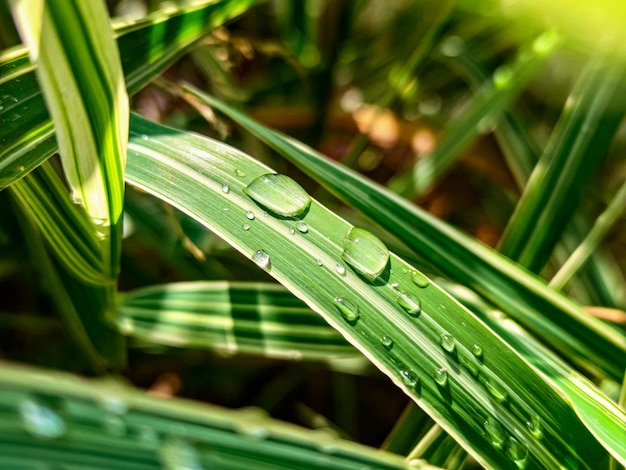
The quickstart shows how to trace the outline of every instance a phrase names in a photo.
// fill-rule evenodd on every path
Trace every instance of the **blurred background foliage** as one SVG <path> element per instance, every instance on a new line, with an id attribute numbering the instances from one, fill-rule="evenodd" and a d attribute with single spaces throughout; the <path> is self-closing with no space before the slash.
<path id="1" fill-rule="evenodd" d="M 216 31 L 166 72 L 163 78 L 134 96 L 133 107 L 149 119 L 224 139 L 283 173 L 291 174 L 314 196 L 351 221 L 365 227 L 371 224 L 251 137 L 214 115 L 209 126 L 198 112 L 170 92 L 168 81 L 184 80 L 238 105 L 256 120 L 295 137 L 384 185 L 433 150 L 452 122 L 462 116 L 487 78 L 494 75 L 507 82 L 513 60 L 528 43 L 539 49 L 536 38 L 549 27 L 559 32 L 563 41 L 511 98 L 509 109 L 536 149 L 545 147 L 569 93 L 589 58 L 600 52 L 620 65 L 625 58 L 626 5 L 616 0 L 605 10 L 587 2 L 404 0 L 275 0 L 263 3 L 236 21 Z M 202 350 L 179 349 L 147 344 L 133 344 L 124 374 L 129 381 L 156 394 L 182 396 L 230 407 L 259 406 L 275 417 L 315 428 L 331 428 L 357 441 L 379 447 L 400 416 L 409 399 L 372 366 L 358 360 L 327 363 L 299 363 L 240 355 L 232 357 Z M 127 188 L 120 291 L 160 283 L 191 280 L 271 280 L 226 244 L 188 217 L 137 190 Z M 413 199 L 417 204 L 491 246 L 496 246 L 520 195 L 520 183 L 510 171 L 492 119 L 480 121 L 472 138 L 442 175 Z M 0 206 L 4 207 L 0 230 L 0 356 L 7 359 L 83 373 L 85 365 L 60 328 L 17 231 L 18 223 L 0 192 Z M 626 127 L 620 126 L 579 211 L 591 219 L 597 217 L 626 176 L 625 158 Z M 601 251 L 615 275 L 623 279 L 626 256 L 626 220 L 619 221 Z M 168 6 L 157 0 L 107 1 L 112 17 L 131 19 Z M 626 293 L 615 293 L 615 304 L 601 304 L 575 282 L 568 284 L 568 293 L 584 304 L 626 309 Z M 19 43 L 5 3 L 0 1 L 0 47 L 5 48 Z M 395 240 L 385 240 L 392 249 L 419 266 L 425 265 Z M 557 259 L 542 272 L 548 280 L 558 266 Z"/>

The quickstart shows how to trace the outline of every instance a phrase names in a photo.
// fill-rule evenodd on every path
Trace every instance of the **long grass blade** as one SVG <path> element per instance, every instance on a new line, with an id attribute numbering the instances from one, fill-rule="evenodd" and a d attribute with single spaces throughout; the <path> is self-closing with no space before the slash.
<path id="1" fill-rule="evenodd" d="M 606 59 L 594 59 L 572 91 L 549 143 L 533 172 L 513 215 L 510 220 L 500 241 L 501 252 L 537 273 L 547 262 L 555 246 L 591 182 L 592 177 L 607 151 L 613 136 L 626 111 L 626 106 L 620 86 L 624 75 L 623 68 L 614 64 L 607 64 Z"/>
<path id="2" fill-rule="evenodd" d="M 483 464 L 500 468 L 517 468 L 516 460 L 531 466 L 550 467 L 570 458 L 582 467 L 605 466 L 609 455 L 586 429 L 570 405 L 519 356 L 465 309 L 409 265 L 385 249 L 379 240 L 368 232 L 357 230 L 304 194 L 292 180 L 273 175 L 270 169 L 222 143 L 157 125 L 132 115 L 129 161 L 127 176 L 128 182 L 168 202 L 202 223 L 271 275 L 318 313 L 436 420 L 454 439 Z M 541 421 L 546 432 L 538 439 L 528 422 Z M 549 410 L 543 405 L 551 402 Z"/>
<path id="3" fill-rule="evenodd" d="M 260 283 L 190 282 L 148 287 L 124 294 L 117 320 L 120 329 L 125 335 L 158 344 L 189 348 L 208 348 L 229 354 L 244 353 L 270 357 L 293 359 L 318 360 L 336 357 L 353 357 L 361 355 L 321 318 L 279 284 Z"/>
<path id="4" fill-rule="evenodd" d="M 435 218 L 414 205 L 358 174 L 328 159 L 306 146 L 255 122 L 231 107 L 191 87 L 185 87 L 190 93 L 226 114 L 306 172 L 312 175 L 331 191 L 379 223 L 452 279 L 475 290 L 565 356 L 573 359 L 590 370 L 600 370 L 618 380 L 623 375 L 622 366 L 626 361 L 626 340 L 621 332 L 590 316 L 570 300 L 547 287 L 543 281 L 501 255 Z"/>
<path id="5" fill-rule="evenodd" d="M 418 461 L 409 466 L 402 457 L 340 439 L 329 433 L 309 430 L 272 419 L 255 409 L 230 410 L 180 399 L 159 399 L 112 380 L 89 380 L 58 372 L 3 363 L 0 378 L 0 454 L 5 468 L 37 468 L 43 465 L 70 468 L 141 470 L 184 468 L 192 469 L 213 468 L 239 470 L 246 468 L 299 469 L 327 469 L 356 470 L 364 468 L 387 470 L 416 469 L 437 470 L 426 462 Z"/>
<path id="6" fill-rule="evenodd" d="M 114 22 L 114 31 L 116 35 L 128 91 L 132 96 L 170 66 L 173 62 L 216 27 L 247 11 L 257 0 L 211 0 L 191 5 L 183 5 L 160 10 L 137 22 Z M 28 51 L 22 47 L 0 55 L 0 94 L 2 101 L 0 106 L 0 189 L 7 187 L 30 172 L 58 150 L 52 123 L 44 102 L 35 74 L 35 66 L 28 59 Z"/>

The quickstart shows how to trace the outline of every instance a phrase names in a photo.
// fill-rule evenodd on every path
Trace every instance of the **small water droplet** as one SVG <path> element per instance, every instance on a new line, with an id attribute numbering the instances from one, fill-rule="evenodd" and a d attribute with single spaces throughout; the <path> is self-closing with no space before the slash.
<path id="1" fill-rule="evenodd" d="M 225 207 L 221 210 L 223 210 L 225 212 L 229 211 L 229 208 Z"/>
<path id="2" fill-rule="evenodd" d="M 20 403 L 19 408 L 22 423 L 27 432 L 37 437 L 45 439 L 53 439 L 58 438 L 66 432 L 66 428 L 65 423 L 61 417 L 50 408 L 32 399 L 26 399 Z"/>
<path id="3" fill-rule="evenodd" d="M 394 343 L 391 337 L 387 335 L 383 335 L 380 339 L 381 344 L 386 348 L 389 349 L 391 349 Z"/>
<path id="4" fill-rule="evenodd" d="M 263 268 L 270 269 L 271 264 L 270 261 L 270 257 L 268 253 L 267 253 L 263 250 L 257 250 L 253 256 L 252 260 L 260 267 Z"/>
<path id="5" fill-rule="evenodd" d="M 453 353 L 455 351 L 456 347 L 454 339 L 451 335 L 447 334 L 442 334 L 440 340 L 440 344 L 443 349 L 449 353 Z"/>
<path id="6" fill-rule="evenodd" d="M 530 420 L 525 423 L 530 432 L 533 436 L 539 439 L 543 437 L 543 428 L 541 420 L 538 416 L 532 416 Z"/>
<path id="7" fill-rule="evenodd" d="M 398 286 L 399 285 L 398 282 L 393 282 L 389 285 L 393 288 L 396 289 Z"/>
<path id="8" fill-rule="evenodd" d="M 337 263 L 335 267 L 336 272 L 340 275 L 343 276 L 346 274 L 346 269 L 344 265 L 340 263 Z"/>
<path id="9" fill-rule="evenodd" d="M 228 194 L 230 191 L 230 189 L 228 185 L 227 184 L 223 184 L 222 187 L 222 191 L 224 194 Z"/>
<path id="10" fill-rule="evenodd" d="M 516 439 L 512 436 L 509 440 L 508 452 L 512 459 L 519 465 L 520 463 L 524 463 L 528 455 L 528 450 L 526 446 L 522 444 Z"/>
<path id="11" fill-rule="evenodd" d="M 387 265 L 389 258 L 389 253 L 387 247 L 375 236 L 366 230 L 357 227 L 353 227 L 345 238 L 342 255 L 342 259 L 348 263 L 353 269 L 367 280 L 373 282 L 381 275 Z"/>
<path id="12" fill-rule="evenodd" d="M 147 135 L 143 134 L 141 137 L 141 139 L 145 141 L 149 140 L 149 137 Z"/>
<path id="13" fill-rule="evenodd" d="M 418 383 L 419 379 L 413 371 L 409 369 L 402 369 L 404 370 L 400 370 L 400 376 L 403 383 L 409 387 L 415 387 Z"/>
<path id="14" fill-rule="evenodd" d="M 490 416 L 484 423 L 484 426 L 490 439 L 492 444 L 498 449 L 502 449 L 503 445 L 508 437 L 506 432 L 504 428 L 495 418 Z"/>
<path id="15" fill-rule="evenodd" d="M 497 402 L 502 403 L 506 401 L 508 397 L 508 395 L 505 389 L 493 379 L 488 379 L 483 381 L 484 385 L 488 392 Z"/>
<path id="16" fill-rule="evenodd" d="M 247 176 L 247 174 L 241 170 L 240 169 L 236 169 L 235 168 L 234 173 L 236 176 L 241 178 Z"/>
<path id="17" fill-rule="evenodd" d="M 316 264 L 321 267 L 322 265 L 323 267 L 323 263 L 321 259 L 317 258 L 316 260 Z"/>
<path id="18" fill-rule="evenodd" d="M 416 316 L 421 312 L 421 303 L 418 298 L 411 294 L 401 293 L 397 298 L 397 302 L 405 311 L 411 315 Z"/>
<path id="19" fill-rule="evenodd" d="M 344 298 L 340 297 L 334 297 L 334 303 L 346 321 L 350 323 L 354 323 L 359 319 L 360 315 L 358 306 L 349 301 Z"/>
<path id="20" fill-rule="evenodd" d="M 476 378 L 479 376 L 479 366 L 475 361 L 470 358 L 466 358 L 462 356 L 458 359 L 463 367 L 464 366 L 473 377 Z"/>
<path id="21" fill-rule="evenodd" d="M 246 223 L 245 222 L 242 226 L 243 230 L 246 231 L 250 230 L 251 226 L 250 224 Z"/>
<path id="22" fill-rule="evenodd" d="M 295 181 L 291 178 L 285 175 L 277 174 L 266 174 L 256 178 L 244 189 L 244 193 L 254 200 L 256 203 L 276 216 L 287 218 L 301 218 L 308 210 L 311 203 L 311 199 L 307 192 Z"/>
<path id="23" fill-rule="evenodd" d="M 473 344 L 472 349 L 472 354 L 478 359 L 482 359 L 483 355 L 483 350 L 481 346 L 477 344 Z"/>
<path id="24" fill-rule="evenodd" d="M 415 271 L 411 271 L 411 280 L 417 287 L 424 288 L 429 287 L 430 283 L 429 279 L 420 272 L 413 270 Z"/>
<path id="25" fill-rule="evenodd" d="M 446 386 L 448 382 L 448 373 L 446 368 L 442 368 L 435 371 L 434 375 L 434 379 L 436 383 L 442 387 Z"/>
<path id="26" fill-rule="evenodd" d="M 290 234 L 293 234 L 291 235 L 295 234 L 295 230 L 294 227 L 290 226 L 289 229 Z"/>
<path id="27" fill-rule="evenodd" d="M 255 216 L 253 212 L 251 211 L 247 211 L 245 215 L 246 215 L 246 217 L 250 220 L 254 220 L 255 218 Z"/>
<path id="28" fill-rule="evenodd" d="M 296 225 L 297 230 L 302 233 L 307 233 L 309 229 L 307 224 L 303 222 L 299 221 Z"/>

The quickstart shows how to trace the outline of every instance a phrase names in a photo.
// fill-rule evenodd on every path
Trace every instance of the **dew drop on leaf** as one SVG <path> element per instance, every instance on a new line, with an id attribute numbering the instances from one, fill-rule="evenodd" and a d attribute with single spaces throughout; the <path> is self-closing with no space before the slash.
<path id="1" fill-rule="evenodd" d="M 201 470 L 204 468 L 201 463 L 200 458 L 196 449 L 193 445 L 180 439 L 167 439 L 159 449 L 159 455 L 163 470 Z"/>
<path id="2" fill-rule="evenodd" d="M 429 279 L 421 273 L 417 271 L 413 270 L 415 271 L 411 271 L 411 280 L 417 287 L 424 288 L 429 287 L 430 283 Z"/>
<path id="3" fill-rule="evenodd" d="M 299 218 L 303 217 L 310 207 L 311 199 L 307 192 L 295 181 L 291 178 L 285 175 L 279 174 L 265 174 L 254 179 L 243 191 L 260 206 L 276 216 L 286 218 Z"/>
<path id="4" fill-rule="evenodd" d="M 230 188 L 227 184 L 223 184 L 222 187 L 222 191 L 224 194 L 228 194 L 230 192 Z"/>
<path id="5" fill-rule="evenodd" d="M 251 227 L 250 224 L 246 223 L 245 222 L 242 226 L 243 230 L 246 231 L 250 230 Z"/>
<path id="6" fill-rule="evenodd" d="M 524 445 L 520 443 L 517 439 L 511 437 L 509 441 L 508 451 L 510 456 L 515 462 L 520 463 L 524 462 L 528 455 L 528 448 Z"/>
<path id="7" fill-rule="evenodd" d="M 307 233 L 309 229 L 307 224 L 301 221 L 299 221 L 296 225 L 297 230 L 302 233 Z"/>
<path id="8" fill-rule="evenodd" d="M 366 230 L 357 227 L 353 227 L 348 234 L 344 241 L 342 256 L 343 260 L 358 273 L 370 282 L 374 282 L 378 276 L 382 273 L 387 265 L 389 258 L 389 253 L 387 248 L 381 240 Z"/>
<path id="9" fill-rule="evenodd" d="M 252 259 L 258 267 L 269 269 L 271 264 L 270 261 L 270 257 L 268 253 L 267 253 L 263 250 L 257 250 L 254 254 L 252 258 Z"/>
<path id="10" fill-rule="evenodd" d="M 335 297 L 333 302 L 338 309 L 345 320 L 350 323 L 355 323 L 359 319 L 360 315 L 358 306 L 349 301 L 342 297 Z"/>
<path id="11" fill-rule="evenodd" d="M 493 417 L 489 417 L 484 424 L 485 429 L 489 438 L 491 442 L 496 448 L 501 449 L 507 438 L 507 434 L 503 426 Z"/>
<path id="12" fill-rule="evenodd" d="M 346 269 L 344 265 L 340 263 L 337 263 L 335 267 L 336 272 L 340 275 L 343 276 L 346 274 Z"/>
<path id="13" fill-rule="evenodd" d="M 247 211 L 245 215 L 246 215 L 246 217 L 250 220 L 254 220 L 255 218 L 255 216 L 253 212 L 251 211 Z"/>
<path id="14" fill-rule="evenodd" d="M 394 343 L 391 337 L 387 335 L 383 335 L 380 339 L 380 343 L 387 349 L 391 349 Z"/>
<path id="15" fill-rule="evenodd" d="M 402 293 L 396 298 L 397 302 L 405 311 L 411 315 L 416 316 L 421 312 L 421 303 L 419 299 L 415 296 L 411 294 Z"/>
<path id="16" fill-rule="evenodd" d="M 402 381 L 406 386 L 411 387 L 415 387 L 418 383 L 419 379 L 413 371 L 409 369 L 403 369 L 398 373 L 400 373 L 400 377 Z"/>
<path id="17" fill-rule="evenodd" d="M 451 335 L 447 334 L 442 334 L 440 340 L 440 344 L 443 349 L 449 353 L 453 353 L 454 352 L 456 348 L 454 339 Z"/>
<path id="18" fill-rule="evenodd" d="M 66 432 L 65 422 L 57 413 L 47 406 L 40 403 L 33 399 L 26 399 L 19 404 L 19 409 L 21 420 L 25 430 L 36 437 L 47 439 L 53 439 L 58 438 Z"/>
<path id="19" fill-rule="evenodd" d="M 530 432 L 533 436 L 539 439 L 543 437 L 543 432 L 541 420 L 538 416 L 533 416 L 527 421 L 526 425 Z"/>
<path id="20" fill-rule="evenodd" d="M 482 359 L 483 354 L 483 350 L 481 346 L 477 344 L 473 344 L 472 349 L 472 353 L 476 358 L 481 359 Z"/>
<path id="21" fill-rule="evenodd" d="M 448 374 L 447 369 L 443 368 L 436 370 L 434 374 L 434 379 L 436 383 L 442 387 L 446 386 L 448 382 Z"/>

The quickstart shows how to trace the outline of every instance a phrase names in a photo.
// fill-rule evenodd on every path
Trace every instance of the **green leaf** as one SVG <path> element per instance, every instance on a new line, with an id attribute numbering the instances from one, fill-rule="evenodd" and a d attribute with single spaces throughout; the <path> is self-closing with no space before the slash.
<path id="1" fill-rule="evenodd" d="M 495 251 L 469 237 L 386 189 L 348 169 L 326 158 L 304 145 L 259 124 L 227 105 L 191 87 L 185 87 L 190 93 L 226 114 L 320 182 L 335 194 L 378 222 L 421 256 L 452 279 L 471 288 L 490 301 L 566 357 L 591 370 L 599 369 L 617 380 L 621 379 L 626 358 L 626 340 L 621 332 L 592 317 L 566 297 L 547 287 L 544 281 Z"/>
<path id="2" fill-rule="evenodd" d="M 605 59 L 593 59 L 571 93 L 551 138 L 530 179 L 500 241 L 500 252 L 538 273 L 548 261 L 551 253 L 581 200 L 592 185 L 592 179 L 610 144 L 613 136 L 626 112 L 626 106 L 620 86 L 624 76 L 624 69 L 612 63 L 608 64 Z"/>
<path id="3" fill-rule="evenodd" d="M 243 191 L 258 176 L 271 173 L 270 169 L 222 143 L 160 126 L 132 115 L 127 177 L 129 183 L 168 202 L 197 220 L 224 239 L 276 279 L 318 313 L 424 409 L 469 452 L 485 465 L 500 468 L 517 468 L 516 461 L 532 466 L 553 467 L 564 461 L 584 467 L 607 466 L 608 454 L 589 433 L 566 401 L 547 384 L 517 353 L 438 287 L 391 252 L 387 267 L 375 281 L 362 277 L 357 266 L 343 264 L 342 255 L 351 226 L 314 200 L 300 221 L 308 227 L 306 231 L 291 230 L 297 222 L 268 213 Z M 529 423 L 540 422 L 546 432 L 538 439 Z"/>
<path id="4" fill-rule="evenodd" d="M 231 354 L 244 353 L 280 358 L 316 360 L 338 357 L 357 357 L 361 355 L 318 315 L 278 284 L 262 283 L 190 282 L 147 287 L 123 295 L 123 300 L 118 312 L 117 322 L 121 331 L 128 336 L 154 343 L 189 348 L 193 347 L 213 349 Z"/>
<path id="5" fill-rule="evenodd" d="M 364 468 L 387 470 L 415 469 L 437 470 L 425 462 L 417 460 L 410 464 L 402 457 L 340 439 L 329 433 L 309 430 L 269 418 L 259 409 L 230 410 L 177 398 L 159 399 L 110 379 L 89 380 L 62 373 L 4 363 L 0 380 L 0 453 L 3 465 L 9 468 L 34 468 L 43 465 L 76 468 L 138 470 L 168 468 L 206 468 L 233 469 L 256 468 L 289 469 L 325 469 L 356 470 Z"/>
<path id="6" fill-rule="evenodd" d="M 257 0 L 211 0 L 188 6 L 179 6 L 156 12 L 137 22 L 114 22 L 114 28 L 120 52 L 128 93 L 132 95 L 149 83 L 213 29 L 248 10 Z M 0 189 L 5 188 L 31 171 L 57 151 L 57 145 L 54 135 L 54 128 L 47 111 L 35 73 L 35 66 L 29 62 L 26 49 L 18 48 L 3 54 L 0 59 L 0 140 Z"/>

